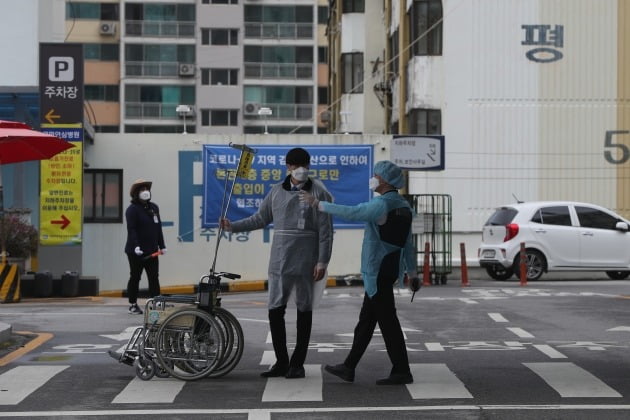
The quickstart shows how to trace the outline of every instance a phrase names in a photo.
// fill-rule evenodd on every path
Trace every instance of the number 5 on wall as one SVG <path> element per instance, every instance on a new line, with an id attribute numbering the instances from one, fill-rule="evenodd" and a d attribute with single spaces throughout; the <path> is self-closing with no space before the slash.
<path id="1" fill-rule="evenodd" d="M 620 143 L 613 143 L 613 135 L 617 135 L 626 134 L 630 133 L 630 131 L 626 130 L 610 130 L 606 132 L 605 139 L 605 143 L 604 145 L 606 148 L 611 147 L 618 148 L 621 154 L 620 158 L 616 159 L 612 151 L 605 151 L 604 154 L 605 159 L 610 163 L 615 165 L 622 164 L 626 162 L 630 159 L 630 149 L 628 145 Z"/>

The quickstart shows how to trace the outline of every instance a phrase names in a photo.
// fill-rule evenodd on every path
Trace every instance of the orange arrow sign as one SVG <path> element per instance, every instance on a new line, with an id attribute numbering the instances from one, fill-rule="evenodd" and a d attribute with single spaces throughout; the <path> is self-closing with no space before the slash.
<path id="1" fill-rule="evenodd" d="M 66 228 L 71 222 L 66 216 L 62 214 L 61 216 L 61 220 L 53 220 L 52 219 L 51 224 L 60 224 L 62 230 Z"/>
<path id="2" fill-rule="evenodd" d="M 53 124 L 55 123 L 54 119 L 58 119 L 62 116 L 54 114 L 54 109 L 50 109 L 50 110 L 45 116 L 46 120 L 51 124 Z"/>

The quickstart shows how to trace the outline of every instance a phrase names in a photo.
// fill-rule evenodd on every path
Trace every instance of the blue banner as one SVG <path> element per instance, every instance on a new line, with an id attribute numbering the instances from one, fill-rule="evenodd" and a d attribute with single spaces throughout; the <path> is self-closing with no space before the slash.
<path id="1" fill-rule="evenodd" d="M 252 215 L 257 211 L 262 201 L 274 184 L 281 183 L 288 174 L 285 161 L 286 152 L 295 147 L 302 147 L 308 151 L 311 156 L 310 171 L 309 175 L 322 181 L 333 196 L 336 203 L 348 205 L 355 205 L 370 200 L 372 195 L 368 187 L 368 180 L 372 174 L 373 164 L 373 145 L 362 146 L 340 145 L 336 146 L 308 145 L 256 146 L 248 145 L 257 151 L 247 178 L 233 178 L 242 152 L 232 147 L 221 145 L 203 145 L 203 195 L 202 224 L 204 228 L 217 227 L 221 215 L 222 203 L 228 199 L 230 189 L 234 183 L 233 193 L 227 211 L 227 219 L 238 220 Z M 333 218 L 334 228 L 361 228 L 365 225 L 361 222 L 354 222 Z"/>

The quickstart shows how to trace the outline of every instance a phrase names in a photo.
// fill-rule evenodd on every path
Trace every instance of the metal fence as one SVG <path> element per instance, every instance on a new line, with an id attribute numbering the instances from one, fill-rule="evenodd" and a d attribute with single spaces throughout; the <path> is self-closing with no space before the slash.
<path id="1" fill-rule="evenodd" d="M 413 227 L 415 242 L 421 266 L 425 256 L 425 243 L 430 243 L 429 259 L 430 263 L 431 283 L 436 284 L 446 284 L 448 274 L 452 273 L 452 196 L 442 194 L 421 194 L 411 196 L 413 208 L 417 214 Z M 423 272 L 421 267 L 419 273 Z"/>

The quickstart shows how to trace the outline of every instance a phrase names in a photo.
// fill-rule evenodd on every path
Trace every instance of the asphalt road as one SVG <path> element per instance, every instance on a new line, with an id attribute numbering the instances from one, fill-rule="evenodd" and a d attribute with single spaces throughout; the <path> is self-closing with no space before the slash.
<path id="1" fill-rule="evenodd" d="M 105 352 L 124 346 L 132 329 L 142 323 L 142 317 L 126 314 L 127 304 L 123 299 L 44 299 L 0 306 L 0 319 L 13 325 L 13 330 L 37 333 L 40 344 L 11 361 L 12 353 L 0 359 L 0 417 L 61 418 L 133 418 L 150 415 L 170 418 L 265 419 L 379 419 L 383 418 L 470 419 L 593 419 L 625 419 L 630 417 L 630 295 L 630 281 L 543 281 L 520 286 L 518 282 L 474 281 L 470 287 L 461 287 L 456 282 L 423 288 L 412 302 L 406 290 L 397 297 L 398 314 L 404 329 L 415 382 L 407 386 L 376 386 L 375 380 L 388 375 L 390 366 L 381 337 L 377 333 L 357 369 L 355 382 L 349 385 L 326 373 L 322 366 L 342 362 L 352 341 L 352 334 L 362 300 L 362 288 L 329 288 L 314 316 L 314 325 L 305 380 L 267 379 L 258 376 L 273 360 L 266 316 L 266 294 L 262 292 L 223 295 L 223 306 L 237 316 L 244 330 L 246 348 L 240 364 L 223 378 L 186 382 L 170 378 L 145 381 L 136 378 L 134 368 L 115 362 Z M 288 341 L 292 347 L 295 339 L 295 309 L 291 305 L 287 312 Z"/>

